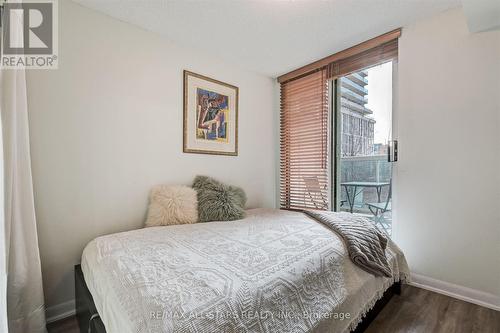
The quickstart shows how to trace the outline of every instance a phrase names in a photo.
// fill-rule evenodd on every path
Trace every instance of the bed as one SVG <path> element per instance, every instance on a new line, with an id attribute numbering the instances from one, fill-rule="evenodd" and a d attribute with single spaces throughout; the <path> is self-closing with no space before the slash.
<path id="1" fill-rule="evenodd" d="M 325 226 L 300 212 L 269 209 L 248 210 L 246 219 L 229 222 L 214 222 L 163 227 L 153 227 L 98 237 L 87 245 L 83 252 L 81 264 L 75 271 L 76 284 L 77 314 L 82 332 L 110 333 L 143 332 L 349 332 L 366 326 L 366 320 L 360 325 L 364 317 L 371 318 L 410 275 L 403 253 L 390 241 L 385 253 L 392 269 L 392 278 L 376 277 L 355 266 L 349 258 L 344 244 L 340 237 Z"/>

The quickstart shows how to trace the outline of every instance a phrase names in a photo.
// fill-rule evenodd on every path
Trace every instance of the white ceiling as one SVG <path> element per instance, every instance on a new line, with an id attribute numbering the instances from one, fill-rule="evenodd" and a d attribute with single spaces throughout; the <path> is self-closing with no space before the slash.
<path id="1" fill-rule="evenodd" d="M 474 32 L 472 33 L 493 30 L 500 30 L 500 0 L 462 0 L 462 4 L 466 18 L 468 23 L 469 31 Z"/>
<path id="2" fill-rule="evenodd" d="M 321 1 L 317 0 L 289 1 L 274 1 L 270 0 L 250 1 L 224 0 L 203 1 L 159 0 L 73 0 L 84 6 L 100 11 L 123 21 L 128 22 L 163 35 L 177 44 L 219 57 L 231 63 L 238 63 L 244 68 L 274 77 L 391 30 L 408 24 L 417 20 L 460 5 L 460 0 L 339 0 Z"/>

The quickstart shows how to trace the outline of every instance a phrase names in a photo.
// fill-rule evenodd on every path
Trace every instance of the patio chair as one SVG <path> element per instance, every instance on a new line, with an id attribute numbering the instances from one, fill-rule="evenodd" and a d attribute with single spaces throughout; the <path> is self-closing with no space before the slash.
<path id="1" fill-rule="evenodd" d="M 367 203 L 366 204 L 370 211 L 374 216 L 372 219 L 375 223 L 379 225 L 383 228 L 385 232 L 389 234 L 390 222 L 384 219 L 384 214 L 387 212 L 391 212 L 392 206 L 392 178 L 389 183 L 389 189 L 386 201 L 385 202 Z"/>
<path id="2" fill-rule="evenodd" d="M 307 177 L 303 177 L 304 183 L 308 194 L 311 201 L 314 205 L 316 209 L 323 210 L 328 210 L 328 202 L 324 195 L 325 190 L 326 191 L 327 187 L 325 184 L 322 189 L 317 176 L 309 176 Z"/>

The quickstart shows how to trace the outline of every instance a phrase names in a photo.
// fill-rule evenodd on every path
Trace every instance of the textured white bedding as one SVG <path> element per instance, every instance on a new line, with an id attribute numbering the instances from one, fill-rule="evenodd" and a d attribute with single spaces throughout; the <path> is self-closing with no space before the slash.
<path id="1" fill-rule="evenodd" d="M 405 278 L 410 274 L 402 252 L 391 241 L 386 252 L 392 268 L 393 278 L 374 277 L 357 267 L 350 261 L 343 243 L 336 234 L 324 226 L 301 213 L 268 209 L 253 209 L 244 220 L 148 228 L 98 237 L 87 245 L 82 256 L 82 268 L 86 282 L 108 333 L 147 332 L 343 332 L 354 328 L 364 314 L 393 282 Z"/>

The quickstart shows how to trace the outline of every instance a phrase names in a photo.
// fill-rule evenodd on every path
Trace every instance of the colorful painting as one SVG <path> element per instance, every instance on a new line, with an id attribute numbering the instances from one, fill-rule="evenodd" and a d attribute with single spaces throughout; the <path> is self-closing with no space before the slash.
<path id="1" fill-rule="evenodd" d="M 232 85 L 197 74 L 188 71 L 184 71 L 184 136 L 183 151 L 187 153 L 195 153 L 229 155 L 237 155 L 238 151 L 238 137 L 237 133 L 238 129 L 238 88 Z"/>
<path id="2" fill-rule="evenodd" d="M 196 122 L 197 126 L 196 137 L 200 140 L 207 140 L 227 142 L 228 138 L 227 134 L 228 128 L 227 120 L 229 116 L 228 96 L 207 90 L 197 88 L 197 117 Z"/>

